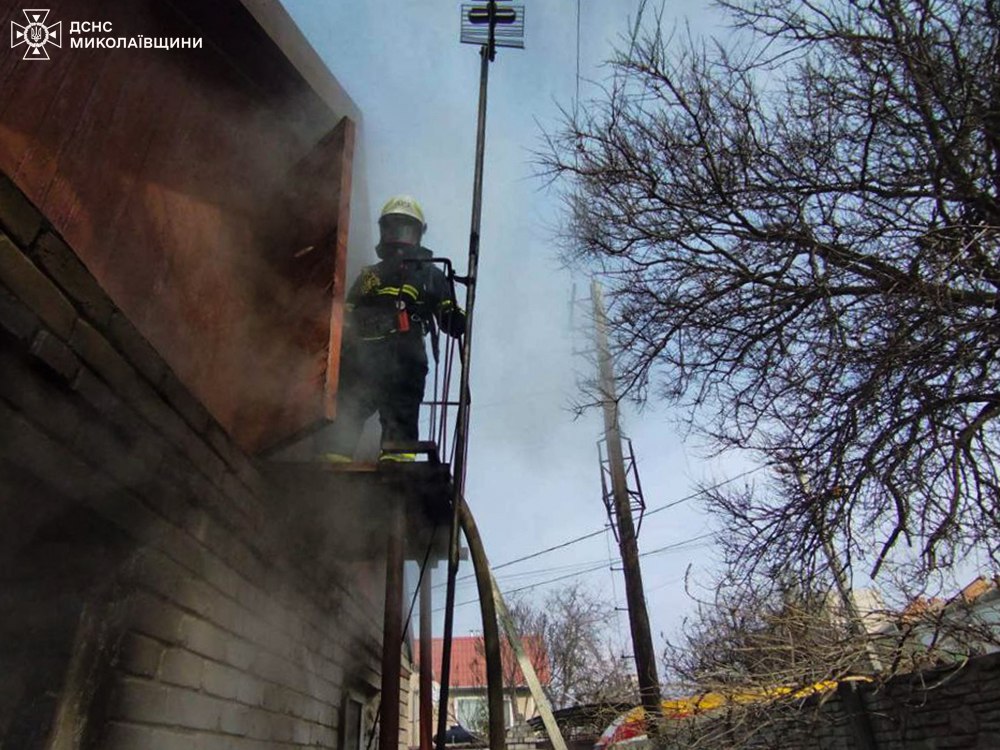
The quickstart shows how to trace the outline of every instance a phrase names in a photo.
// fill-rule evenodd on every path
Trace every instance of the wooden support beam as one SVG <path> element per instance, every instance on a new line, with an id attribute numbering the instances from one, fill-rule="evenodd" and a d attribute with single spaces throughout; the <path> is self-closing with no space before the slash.
<path id="1" fill-rule="evenodd" d="M 555 720 L 551 706 L 544 692 L 534 667 L 525 651 L 519 634 L 494 577 L 491 571 L 490 578 L 493 596 L 500 621 L 533 697 L 554 750 L 567 750 L 567 745 Z"/>
<path id="2" fill-rule="evenodd" d="M 379 736 L 379 750 L 399 750 L 400 714 L 400 692 L 403 614 L 403 526 L 402 505 L 395 501 L 390 508 L 386 542 L 386 578 L 381 685 L 381 724 Z"/>
<path id="3" fill-rule="evenodd" d="M 431 616 L 432 606 L 432 564 L 428 563 L 423 572 L 420 593 L 419 648 L 419 724 L 420 750 L 432 750 L 433 745 L 432 686 L 432 620 Z"/>

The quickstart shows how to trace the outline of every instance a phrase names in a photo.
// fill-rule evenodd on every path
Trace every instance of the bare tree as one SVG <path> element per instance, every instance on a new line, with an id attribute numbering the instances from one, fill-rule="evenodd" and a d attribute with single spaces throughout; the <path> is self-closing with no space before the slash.
<path id="1" fill-rule="evenodd" d="M 599 100 L 579 108 L 540 156 L 542 172 L 562 186 L 568 207 L 568 258 L 598 267 L 612 291 L 611 316 L 624 392 L 642 401 L 652 392 L 690 407 L 689 416 L 721 449 L 735 446 L 808 471 L 815 493 L 788 488 L 738 510 L 763 517 L 790 550 L 818 550 L 822 533 L 838 534 L 845 551 L 869 560 L 873 576 L 901 541 L 914 548 L 926 571 L 977 545 L 999 553 L 998 416 L 1000 409 L 1000 6 L 996 0 L 847 0 L 830 4 L 800 0 L 748 0 L 745 6 L 723 1 L 735 25 L 724 45 L 702 46 L 663 31 L 659 17 L 645 10 L 611 66 L 613 75 Z"/>
<path id="2" fill-rule="evenodd" d="M 549 673 L 547 649 L 540 629 L 545 627 L 526 599 L 512 598 L 506 604 L 521 640 L 521 646 L 540 680 L 546 680 Z M 517 690 L 527 685 L 526 679 L 511 645 L 505 637 L 501 642 L 501 667 L 503 682 L 510 702 L 513 722 L 519 725 L 524 719 L 518 701 Z M 485 650 L 482 638 L 475 643 L 476 655 L 472 667 L 475 675 L 480 684 L 485 685 Z"/>
<path id="3" fill-rule="evenodd" d="M 743 588 L 736 594 L 732 588 L 721 588 L 712 601 L 700 602 L 697 617 L 688 622 L 681 644 L 667 643 L 664 662 L 671 679 L 696 693 L 704 691 L 759 691 L 781 687 L 798 689 L 826 680 L 837 679 L 863 668 L 866 656 L 863 645 L 853 643 L 848 630 L 836 626 L 831 618 L 830 601 L 825 592 L 803 591 L 796 588 L 770 592 L 765 596 L 755 591 L 753 597 Z"/>
<path id="4" fill-rule="evenodd" d="M 666 643 L 663 663 L 670 692 L 686 698 L 669 703 L 661 733 L 666 747 L 715 748 L 769 747 L 768 740 L 788 737 L 789 730 L 816 720 L 814 712 L 805 710 L 808 699 L 830 693 L 835 682 L 863 670 L 867 660 L 865 643 L 835 621 L 826 592 L 802 589 L 797 583 L 751 586 L 723 582 L 710 599 L 699 602 L 696 615 L 687 621 L 679 641 Z"/>
<path id="5" fill-rule="evenodd" d="M 621 648 L 616 649 L 612 644 L 609 627 L 616 614 L 607 601 L 599 598 L 579 582 L 554 591 L 546 598 L 542 609 L 534 612 L 532 616 L 538 624 L 549 659 L 551 678 L 548 695 L 556 708 L 581 703 L 592 703 L 634 698 L 636 690 L 634 678 L 621 656 Z"/>
<path id="6" fill-rule="evenodd" d="M 863 629 L 853 628 L 838 596 L 830 590 L 803 583 L 794 575 L 780 575 L 776 580 L 749 582 L 725 577 L 716 584 L 710 597 L 699 600 L 695 615 L 687 620 L 680 638 L 666 644 L 663 659 L 669 693 L 687 698 L 668 711 L 662 733 L 665 747 L 706 748 L 755 748 L 795 746 L 792 737 L 800 737 L 806 747 L 811 730 L 834 717 L 821 711 L 823 702 L 836 694 L 842 701 L 850 700 L 851 686 L 868 685 L 870 690 L 901 674 L 920 671 L 932 666 L 961 664 L 966 658 L 1000 646 L 1000 637 L 986 615 L 977 613 L 974 600 L 962 595 L 950 599 L 911 600 L 906 608 L 873 602 L 865 608 Z M 924 682 L 924 690 L 935 690 L 938 680 Z M 926 696 L 916 693 L 912 698 L 919 703 Z"/>
<path id="7" fill-rule="evenodd" d="M 636 682 L 620 655 L 621 649 L 613 647 L 608 628 L 615 614 L 608 604 L 597 597 L 579 582 L 553 591 L 539 603 L 524 596 L 510 598 L 508 606 L 516 628 L 522 637 L 526 652 L 543 681 L 546 694 L 555 709 L 582 703 L 612 702 L 636 699 Z M 505 685 L 523 684 L 523 678 L 512 651 L 505 642 L 502 654 Z"/>

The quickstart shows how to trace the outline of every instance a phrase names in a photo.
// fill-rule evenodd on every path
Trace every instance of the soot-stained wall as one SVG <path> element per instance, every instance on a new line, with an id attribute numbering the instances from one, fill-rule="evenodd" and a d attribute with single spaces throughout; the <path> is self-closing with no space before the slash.
<path id="1" fill-rule="evenodd" d="M 100 748 L 110 750 L 314 748 L 341 748 L 340 720 L 347 697 L 370 703 L 378 687 L 383 576 L 379 563 L 309 563 L 294 554 L 299 540 L 283 535 L 283 511 L 253 465 L 79 261 L 76 252 L 8 178 L 0 178 L 0 644 L 0 746 L 14 748 Z"/>
<path id="2" fill-rule="evenodd" d="M 0 168 L 39 208 L 121 310 L 240 446 L 253 453 L 333 416 L 340 339 L 338 317 L 343 294 L 356 113 L 349 99 L 317 91 L 239 0 L 51 0 L 44 22 L 62 25 L 61 46 L 47 45 L 48 60 L 23 60 L 25 45 L 0 49 Z M 315 57 L 288 19 L 278 3 L 255 4 L 290 28 L 282 43 Z M 199 40 L 198 48 L 122 48 L 118 40 Z M 5 30 L 27 23 L 22 2 L 0 0 L 0 20 Z M 88 23 L 88 33 L 71 34 L 75 23 Z M 324 70 L 327 89 L 338 87 Z M 92 32 L 92 22 L 111 30 Z M 78 41 L 102 46 L 73 46 Z"/>

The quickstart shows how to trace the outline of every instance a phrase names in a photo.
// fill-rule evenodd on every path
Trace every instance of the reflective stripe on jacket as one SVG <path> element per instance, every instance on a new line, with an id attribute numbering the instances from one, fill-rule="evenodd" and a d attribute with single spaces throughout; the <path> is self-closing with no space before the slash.
<path id="1" fill-rule="evenodd" d="M 356 341 L 379 341 L 395 338 L 402 344 L 405 340 L 413 350 L 423 352 L 423 335 L 430 329 L 432 316 L 443 332 L 456 336 L 463 335 L 465 328 L 465 315 L 452 298 L 452 289 L 445 274 L 435 264 L 420 261 L 431 257 L 431 252 L 424 247 L 403 257 L 387 259 L 363 269 L 349 291 L 346 299 L 348 315 L 346 320 L 348 337 Z M 400 330 L 401 313 L 406 315 L 408 330 Z"/>

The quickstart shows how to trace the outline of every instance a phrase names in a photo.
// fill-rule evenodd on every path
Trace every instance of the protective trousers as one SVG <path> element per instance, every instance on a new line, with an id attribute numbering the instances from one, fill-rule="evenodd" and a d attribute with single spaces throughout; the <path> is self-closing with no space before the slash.
<path id="1" fill-rule="evenodd" d="M 377 411 L 382 426 L 382 442 L 413 442 L 419 440 L 419 411 L 423 396 L 428 368 L 422 337 L 390 336 L 383 340 L 357 342 L 343 352 L 337 403 L 337 418 L 327 433 L 326 452 L 352 457 L 365 422 Z"/>

